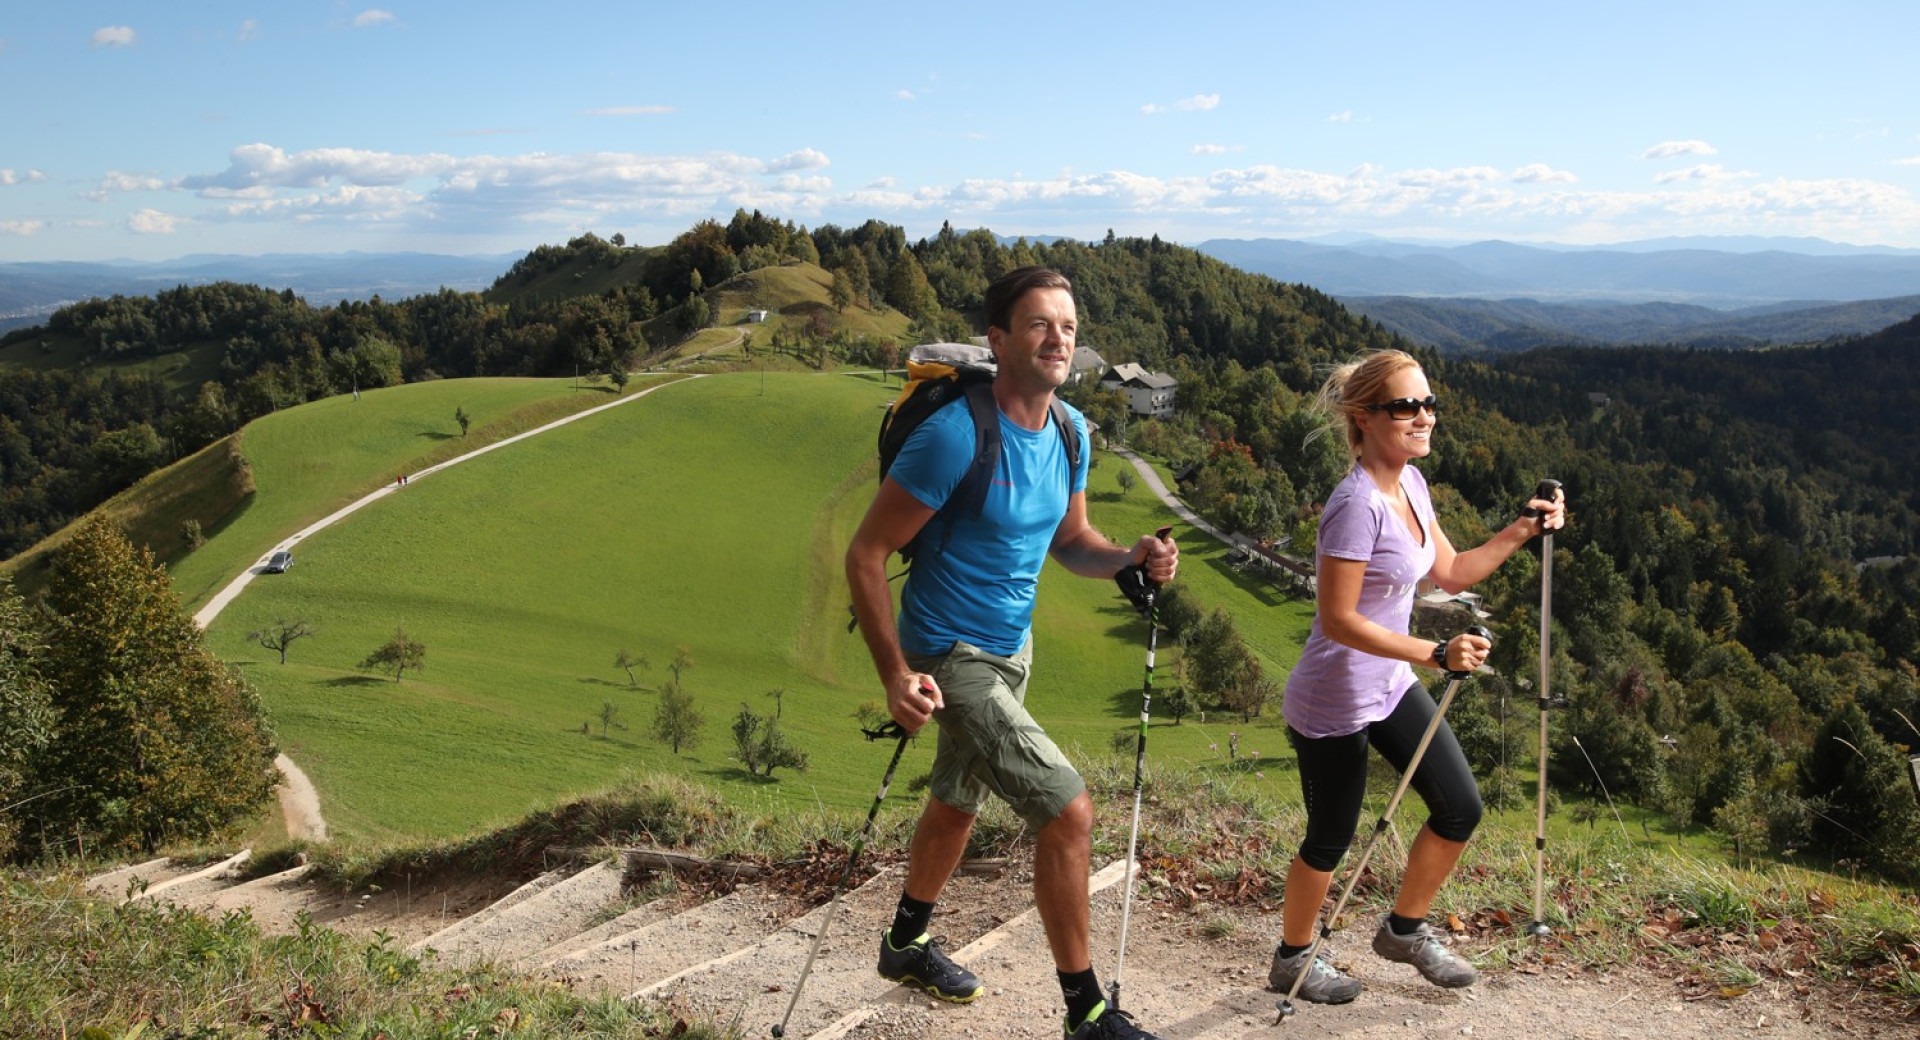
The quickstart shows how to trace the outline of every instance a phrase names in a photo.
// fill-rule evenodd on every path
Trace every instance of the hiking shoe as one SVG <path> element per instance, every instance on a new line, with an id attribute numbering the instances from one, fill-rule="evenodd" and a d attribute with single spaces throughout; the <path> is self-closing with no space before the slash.
<path id="1" fill-rule="evenodd" d="M 1156 1036 L 1139 1028 L 1134 1022 L 1131 1015 L 1118 1009 L 1109 1009 L 1103 1000 L 1079 1027 L 1066 1032 L 1067 1040 L 1161 1040 Z"/>
<path id="2" fill-rule="evenodd" d="M 1269 975 L 1269 988 L 1275 992 L 1286 993 L 1291 991 L 1302 969 L 1308 971 L 1305 980 L 1300 982 L 1298 996 L 1307 1001 L 1324 1004 L 1343 1004 L 1353 1001 L 1364 988 L 1359 981 L 1337 970 L 1325 956 L 1315 957 L 1309 967 L 1308 960 L 1311 947 L 1289 956 L 1282 957 L 1281 948 L 1276 946 Z"/>
<path id="3" fill-rule="evenodd" d="M 983 992 L 983 986 L 977 976 L 954 963 L 940 948 L 943 939 L 932 939 L 924 933 L 903 948 L 895 948 L 891 943 L 889 930 L 883 932 L 877 971 L 883 978 L 922 990 L 939 999 L 957 1003 L 970 1003 Z"/>
<path id="4" fill-rule="evenodd" d="M 1412 964 L 1429 982 L 1441 987 L 1456 988 L 1472 985 L 1477 979 L 1477 971 L 1467 960 L 1447 948 L 1449 940 L 1428 923 L 1423 922 L 1412 935 L 1396 935 L 1384 920 L 1372 941 L 1373 951 L 1389 961 Z"/>

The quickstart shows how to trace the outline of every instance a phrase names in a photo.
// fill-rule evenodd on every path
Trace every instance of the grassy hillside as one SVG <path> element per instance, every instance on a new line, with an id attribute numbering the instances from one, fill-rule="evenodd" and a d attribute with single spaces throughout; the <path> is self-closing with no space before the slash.
<path id="1" fill-rule="evenodd" d="M 438 474 L 303 542 L 294 572 L 259 580 L 211 626 L 215 652 L 242 665 L 273 713 L 282 742 L 320 786 L 331 824 L 347 835 L 447 835 L 512 818 L 533 805 L 605 784 L 631 770 L 672 769 L 721 784 L 735 798 L 854 808 L 870 796 L 873 752 L 856 735 L 851 712 L 876 693 L 863 645 L 844 629 L 846 596 L 838 558 L 872 491 L 871 430 L 890 391 L 871 379 L 774 373 L 763 396 L 760 376 L 719 377 L 665 388 L 644 402 L 587 419 Z M 1034 706 L 1064 742 L 1098 751 L 1137 714 L 1145 632 L 1107 583 L 1081 581 L 1055 569 L 1043 584 Z M 785 689 L 783 724 L 815 760 L 810 774 L 781 773 L 776 783 L 749 780 L 730 758 L 729 722 L 742 703 L 770 715 L 773 688 Z M 697 664 L 682 679 L 709 716 L 706 742 L 679 760 L 643 734 L 668 663 L 684 644 Z M 1278 666 L 1295 654 L 1308 617 L 1303 603 L 1258 611 L 1202 551 L 1189 558 L 1188 577 L 1198 588 L 1241 597 L 1249 635 Z M 262 514 L 281 492 L 273 473 L 296 471 L 326 430 L 327 411 L 274 417 L 299 421 L 304 434 L 249 430 Z M 1095 476 L 1095 521 L 1124 537 L 1165 521 L 1143 493 L 1119 501 L 1109 460 Z M 397 683 L 355 667 L 399 625 L 428 646 L 428 669 Z M 311 621 L 321 634 L 296 646 L 284 668 L 245 635 L 281 618 Z M 1156 739 L 1156 753 L 1202 762 L 1226 728 L 1189 722 Z M 653 660 L 636 690 L 612 661 L 623 647 Z M 628 727 L 601 734 L 598 711 L 611 701 Z M 919 749 L 909 770 L 925 770 L 931 748 Z M 1267 729 L 1268 755 L 1281 752 L 1279 731 Z M 292 513 L 319 515 L 316 505 L 274 507 Z"/>
<path id="2" fill-rule="evenodd" d="M 246 503 L 254 490 L 251 472 L 239 449 L 239 437 L 229 436 L 149 476 L 96 509 L 92 515 L 104 514 L 117 521 L 135 544 L 149 548 L 161 562 L 173 563 L 189 554 L 183 526 L 189 519 L 199 525 L 203 534 L 218 531 L 234 512 Z M 53 555 L 65 545 L 79 525 L 76 521 L 20 554 L 0 562 L 0 575 L 9 576 L 24 595 L 33 596 L 45 587 Z"/>

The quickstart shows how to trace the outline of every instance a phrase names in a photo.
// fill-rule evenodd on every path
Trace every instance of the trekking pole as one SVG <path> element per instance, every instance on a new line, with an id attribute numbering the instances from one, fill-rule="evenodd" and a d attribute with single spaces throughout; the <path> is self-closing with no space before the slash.
<path id="1" fill-rule="evenodd" d="M 1550 661 L 1551 589 L 1553 534 L 1551 530 L 1544 530 L 1542 536 L 1541 564 L 1540 653 L 1538 697 L 1539 719 L 1539 742 L 1536 811 L 1536 864 L 1534 884 L 1533 919 L 1527 929 L 1528 934 L 1538 938 L 1551 934 L 1551 928 L 1544 922 L 1544 866 L 1546 843 L 1545 821 L 1546 817 L 1549 711 L 1552 706 Z M 1561 487 L 1560 481 L 1542 478 L 1533 498 L 1552 501 Z M 1539 517 L 1539 510 L 1528 507 L 1521 511 L 1522 517 Z"/>
<path id="2" fill-rule="evenodd" d="M 1139 727 L 1134 768 L 1132 818 L 1126 864 L 1125 892 L 1117 962 L 1114 976 L 1108 985 L 1109 994 L 1108 1005 L 1115 1010 L 1121 1009 L 1120 996 L 1133 892 L 1134 863 L 1142 801 L 1144 758 L 1151 714 L 1152 685 L 1157 647 L 1157 627 L 1155 608 L 1158 586 L 1146 577 L 1143 568 L 1139 573 L 1143 589 L 1141 596 L 1148 625 L 1148 639 Z M 1165 542 L 1172 529 L 1169 525 L 1154 532 L 1157 539 Z M 1123 580 L 1122 590 L 1127 593 L 1127 586 Z"/>
<path id="3" fill-rule="evenodd" d="M 854 872 L 907 745 L 913 735 L 895 722 L 890 720 L 874 730 L 861 729 L 862 734 L 870 741 L 897 736 L 897 743 L 861 830 L 850 849 L 846 866 L 832 896 L 781 1021 L 772 1027 L 771 1034 L 775 1039 L 783 1036 L 830 927 L 838 903 Z M 923 687 L 923 692 L 931 694 L 931 690 Z"/>
<path id="4" fill-rule="evenodd" d="M 1363 874 L 1377 840 L 1386 829 L 1430 743 L 1443 721 L 1460 683 L 1469 673 L 1448 670 L 1446 674 L 1448 682 L 1434 716 L 1421 737 L 1397 786 L 1362 850 L 1349 879 L 1333 909 L 1327 916 L 1306 955 L 1305 967 L 1299 972 L 1284 998 L 1277 1004 L 1278 1016 L 1276 1024 L 1295 1013 L 1293 1001 L 1311 970 L 1323 941 L 1330 936 L 1333 924 L 1340 916 Z M 1491 633 L 1483 626 L 1473 625 L 1466 628 L 1465 633 L 1491 640 Z"/>

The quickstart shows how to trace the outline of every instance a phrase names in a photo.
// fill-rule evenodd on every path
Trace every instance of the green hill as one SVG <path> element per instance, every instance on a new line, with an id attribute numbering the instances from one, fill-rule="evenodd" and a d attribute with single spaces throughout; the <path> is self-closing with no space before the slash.
<path id="1" fill-rule="evenodd" d="M 531 806 L 604 785 L 631 771 L 678 770 L 717 785 L 736 801 L 855 808 L 870 796 L 872 754 L 854 731 L 853 710 L 876 694 L 863 644 L 847 631 L 840 554 L 872 491 L 870 431 L 891 392 L 869 378 L 774 374 L 712 378 L 666 387 L 650 397 L 438 473 L 304 541 L 292 573 L 260 578 L 211 625 L 210 644 L 260 688 L 284 746 L 317 782 L 332 826 L 345 835 L 449 835 L 514 818 Z M 1098 751 L 1137 715 L 1145 631 L 1107 583 L 1080 581 L 1056 569 L 1043 583 L 1034 706 L 1064 743 Z M 1255 591 L 1235 585 L 1217 550 L 1188 538 L 1187 579 L 1201 596 L 1234 599 L 1250 639 L 1276 668 L 1291 662 L 1307 625 L 1309 605 L 1282 601 L 1260 611 Z M 742 704 L 770 716 L 778 687 L 783 728 L 814 757 L 811 772 L 751 781 L 732 759 L 728 726 Z M 270 474 L 284 470 L 347 411 L 309 406 L 264 419 L 249 430 L 262 512 L 279 493 Z M 678 759 L 644 734 L 677 646 L 686 646 L 696 664 L 682 678 L 708 717 L 705 743 Z M 1113 532 L 1146 530 L 1164 519 L 1143 493 L 1120 500 L 1107 462 L 1095 475 L 1094 520 Z M 397 683 L 356 666 L 399 626 L 428 647 L 427 668 Z M 1221 758 L 1226 727 L 1190 721 L 1156 736 L 1155 755 L 1200 763 Z M 320 634 L 296 644 L 285 667 L 246 635 L 278 619 L 309 621 Z M 620 648 L 647 654 L 653 664 L 635 689 L 612 661 Z M 1241 748 L 1281 753 L 1281 731 L 1265 724 Z M 612 702 L 628 728 L 601 733 L 599 711 Z M 318 513 L 311 505 L 273 507 L 286 515 Z M 272 429 L 281 422 L 307 428 L 305 438 Z M 931 749 L 919 750 L 908 772 L 925 769 Z M 437 385 L 393 389 L 396 397 Z"/>

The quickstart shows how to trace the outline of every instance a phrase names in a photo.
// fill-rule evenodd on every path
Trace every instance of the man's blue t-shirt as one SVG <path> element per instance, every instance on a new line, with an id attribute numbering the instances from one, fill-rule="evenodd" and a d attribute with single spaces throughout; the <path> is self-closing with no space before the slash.
<path id="1" fill-rule="evenodd" d="M 1025 430 L 1000 415 L 1001 455 L 980 517 L 937 515 L 926 523 L 903 594 L 898 627 L 903 650 L 922 655 L 944 654 L 959 640 L 1004 657 L 1014 655 L 1028 639 L 1039 574 L 1072 492 L 1084 490 L 1091 456 L 1084 448 L 1069 489 L 1067 450 L 1051 419 L 1040 431 Z M 888 474 L 922 504 L 937 510 L 953 492 L 973 459 L 977 440 L 970 410 L 962 403 L 939 409 L 909 436 Z M 1088 442 L 1086 419 L 1077 409 L 1066 408 L 1083 446 Z"/>

